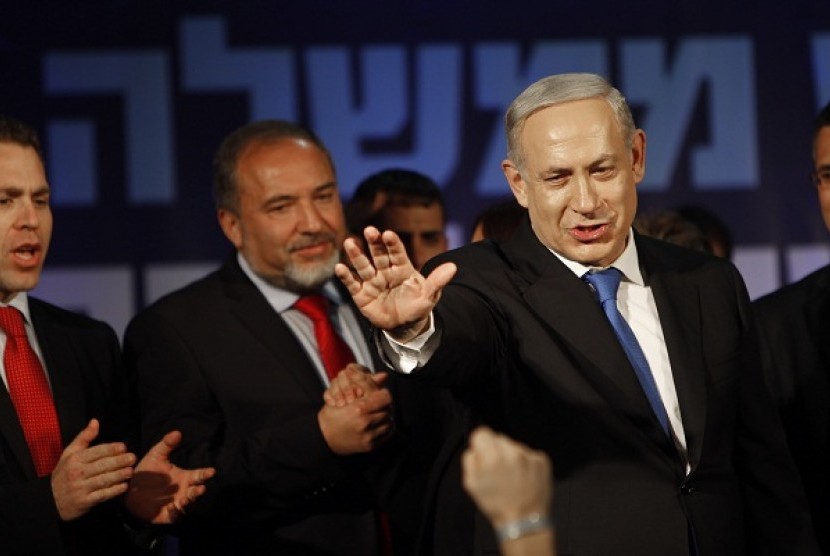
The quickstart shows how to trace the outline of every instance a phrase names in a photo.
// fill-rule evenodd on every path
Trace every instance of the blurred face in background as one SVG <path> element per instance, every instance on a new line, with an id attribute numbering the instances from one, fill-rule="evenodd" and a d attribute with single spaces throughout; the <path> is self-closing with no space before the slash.
<path id="1" fill-rule="evenodd" d="M 816 136 L 814 153 L 816 184 L 821 209 L 824 221 L 829 231 L 830 229 L 830 125 L 822 128 Z"/>
<path id="2" fill-rule="evenodd" d="M 445 234 L 443 209 L 439 202 L 432 202 L 427 204 L 414 202 L 389 202 L 384 208 L 383 216 L 385 227 L 396 232 L 403 243 L 414 267 L 420 270 L 427 261 L 437 255 L 447 250 L 447 239 Z"/>

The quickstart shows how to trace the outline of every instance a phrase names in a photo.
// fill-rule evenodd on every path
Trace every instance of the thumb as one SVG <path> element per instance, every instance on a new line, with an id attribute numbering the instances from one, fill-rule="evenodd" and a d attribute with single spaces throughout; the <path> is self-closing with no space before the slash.
<path id="1" fill-rule="evenodd" d="M 378 372 L 370 375 L 370 378 L 374 381 L 376 385 L 381 386 L 388 380 L 389 374 L 385 372 Z"/>
<path id="2" fill-rule="evenodd" d="M 147 455 L 165 459 L 169 458 L 169 456 L 179 445 L 182 439 L 182 435 L 180 431 L 175 430 L 169 432 L 157 443 L 150 449 Z"/>
<path id="3" fill-rule="evenodd" d="M 93 418 L 82 431 L 80 431 L 63 452 L 70 453 L 77 452 L 88 448 L 98 435 L 100 426 L 98 420 Z"/>
<path id="4" fill-rule="evenodd" d="M 452 279 L 456 275 L 457 268 L 455 264 L 450 262 L 442 264 L 433 270 L 426 279 L 425 284 L 427 293 L 430 298 L 435 298 L 440 292 Z"/>

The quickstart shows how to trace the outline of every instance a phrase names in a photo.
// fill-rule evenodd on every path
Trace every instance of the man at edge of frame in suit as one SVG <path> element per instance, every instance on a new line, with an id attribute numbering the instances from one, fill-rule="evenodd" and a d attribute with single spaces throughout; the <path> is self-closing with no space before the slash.
<path id="1" fill-rule="evenodd" d="M 830 554 L 830 477 L 827 471 L 830 467 L 830 264 L 798 281 L 755 301 L 753 305 L 759 326 L 763 366 L 768 385 L 779 408 L 788 441 L 806 492 L 818 538 L 825 555 Z M 813 133 L 813 179 L 825 225 L 830 229 L 830 102 L 816 116 Z"/>
<path id="2" fill-rule="evenodd" d="M 181 440 L 180 432 L 168 432 L 139 461 L 124 442 L 135 440 L 126 409 L 129 394 L 121 365 L 118 340 L 109 325 L 62 309 L 26 294 L 37 285 L 52 234 L 50 188 L 46 178 L 39 139 L 32 127 L 0 114 L 0 313 L 0 349 L 2 353 L 0 396 L 0 553 L 50 555 L 125 554 L 152 549 L 162 532 L 148 524 L 171 524 L 206 489 L 202 483 L 212 476 L 213 469 L 183 470 L 169 463 L 168 456 Z"/>

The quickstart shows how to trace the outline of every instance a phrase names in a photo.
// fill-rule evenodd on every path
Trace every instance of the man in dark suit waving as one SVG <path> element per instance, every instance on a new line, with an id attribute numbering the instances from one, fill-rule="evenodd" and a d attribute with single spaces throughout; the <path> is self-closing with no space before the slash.
<path id="1" fill-rule="evenodd" d="M 182 470 L 170 464 L 168 456 L 182 438 L 178 432 L 164 434 L 140 462 L 124 443 L 134 439 L 126 407 L 128 394 L 116 336 L 107 324 L 63 310 L 26 294 L 37 285 L 51 237 L 52 217 L 49 202 L 50 193 L 36 132 L 24 124 L 0 114 L 0 350 L 2 354 L 0 394 L 0 552 L 7 555 L 128 554 L 149 547 L 158 535 L 144 528 L 147 523 L 168 524 L 175 520 L 189 503 L 205 490 L 201 483 L 212 475 L 212 469 Z"/>
<path id="2" fill-rule="evenodd" d="M 384 333 L 379 344 L 397 371 L 449 386 L 490 425 L 552 456 L 556 473 L 555 516 L 559 554 L 663 556 L 667 555 L 816 554 L 815 538 L 780 425 L 762 383 L 748 300 L 740 275 L 728 262 L 636 235 L 631 228 L 637 205 L 636 186 L 645 175 L 646 136 L 635 127 L 625 99 L 600 76 L 570 73 L 539 80 L 512 102 L 505 119 L 509 153 L 502 166 L 511 190 L 530 215 L 509 241 L 477 243 L 438 257 L 426 267 L 427 278 L 414 270 L 394 232 L 366 229 L 368 256 L 350 239 L 345 245 L 355 271 L 338 264 L 337 272 L 360 309 Z M 532 515 L 498 527 L 499 536 L 506 539 L 540 530 Z"/>

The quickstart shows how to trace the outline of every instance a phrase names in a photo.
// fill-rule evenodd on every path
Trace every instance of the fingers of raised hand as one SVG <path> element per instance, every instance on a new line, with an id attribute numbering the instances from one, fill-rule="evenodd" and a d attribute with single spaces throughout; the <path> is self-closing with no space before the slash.
<path id="1" fill-rule="evenodd" d="M 337 263 L 335 266 L 335 274 L 352 296 L 360 292 L 361 286 L 361 282 L 357 280 L 348 266 L 342 263 Z"/>
<path id="2" fill-rule="evenodd" d="M 374 265 L 378 272 L 382 272 L 390 267 L 392 263 L 390 249 L 395 250 L 396 246 L 404 249 L 399 237 L 394 232 L 387 230 L 381 234 L 376 228 L 368 227 L 365 232 L 367 246 Z"/>
<path id="3" fill-rule="evenodd" d="M 350 238 L 344 242 L 344 249 L 355 273 L 363 281 L 371 280 L 376 275 L 376 270 L 370 258 L 364 253 L 355 240 Z M 354 281 L 358 282 L 347 265 L 339 265 L 336 268 L 337 276 L 348 286 L 345 280 L 349 278 Z"/>
<path id="4" fill-rule="evenodd" d="M 383 253 L 386 265 L 384 268 L 392 266 L 399 267 L 405 270 L 405 275 L 415 271 L 407 252 L 403 243 L 395 232 L 386 229 L 381 236 L 383 247 Z M 382 268 L 378 265 L 378 269 Z"/>

